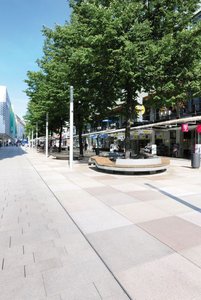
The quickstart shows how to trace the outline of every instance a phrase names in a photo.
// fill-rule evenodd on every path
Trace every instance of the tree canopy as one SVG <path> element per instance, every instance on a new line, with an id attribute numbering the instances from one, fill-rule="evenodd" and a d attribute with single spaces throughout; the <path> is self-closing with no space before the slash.
<path id="1" fill-rule="evenodd" d="M 51 117 L 51 130 L 58 128 L 61 121 L 68 120 L 69 90 L 70 85 L 74 85 L 75 115 L 75 123 L 81 140 L 81 134 L 85 123 L 94 121 L 97 115 L 101 118 L 109 115 L 119 99 L 122 103 L 126 120 L 126 150 L 130 150 L 130 129 L 133 119 L 138 92 L 145 91 L 150 94 L 150 103 L 156 107 L 177 105 L 189 97 L 199 92 L 200 88 L 200 23 L 193 25 L 192 20 L 200 1 L 196 0 L 183 1 L 151 0 L 129 0 L 125 1 L 117 0 L 93 0 L 71 1 L 73 10 L 70 22 L 60 26 L 56 25 L 54 29 L 44 28 L 43 33 L 45 39 L 43 56 L 38 62 L 39 72 L 28 71 L 26 80 L 28 87 L 26 92 L 30 100 L 28 106 L 26 118 L 32 124 L 38 120 L 42 123 L 46 111 Z"/>

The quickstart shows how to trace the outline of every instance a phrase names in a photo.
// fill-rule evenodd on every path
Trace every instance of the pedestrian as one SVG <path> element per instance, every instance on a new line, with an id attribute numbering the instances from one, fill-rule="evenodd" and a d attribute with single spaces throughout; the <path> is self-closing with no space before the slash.
<path id="1" fill-rule="evenodd" d="M 175 143 L 173 146 L 173 157 L 178 157 L 179 149 L 179 144 Z"/>

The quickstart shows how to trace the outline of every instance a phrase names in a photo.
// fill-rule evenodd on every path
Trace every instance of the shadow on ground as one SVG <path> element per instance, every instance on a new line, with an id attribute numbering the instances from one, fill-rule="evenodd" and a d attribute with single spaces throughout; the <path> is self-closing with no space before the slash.
<path id="1" fill-rule="evenodd" d="M 1 147 L 0 150 L 0 160 L 1 160 L 14 157 L 19 156 L 26 154 L 26 152 L 20 147 L 12 146 L 8 146 L 6 147 Z"/>

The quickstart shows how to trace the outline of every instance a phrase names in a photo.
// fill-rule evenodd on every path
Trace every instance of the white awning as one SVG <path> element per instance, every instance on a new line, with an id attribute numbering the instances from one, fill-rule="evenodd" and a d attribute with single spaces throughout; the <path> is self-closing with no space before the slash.
<path id="1" fill-rule="evenodd" d="M 164 121 L 159 122 L 150 124 L 144 125 L 133 127 L 130 129 L 134 130 L 148 128 L 153 128 L 158 126 L 173 125 L 188 123 L 196 122 L 197 121 L 201 121 L 201 116 L 196 116 L 192 117 L 189 117 L 177 119 L 170 120 Z"/>

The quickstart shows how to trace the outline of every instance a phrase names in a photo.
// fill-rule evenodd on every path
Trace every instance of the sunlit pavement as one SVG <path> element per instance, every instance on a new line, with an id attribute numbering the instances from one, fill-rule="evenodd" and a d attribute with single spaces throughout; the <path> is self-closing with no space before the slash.
<path id="1" fill-rule="evenodd" d="M 192 169 L 190 160 L 173 159 L 167 172 L 155 175 L 137 176 L 116 175 L 97 172 L 95 168 L 82 163 L 75 163 L 71 171 L 67 161 L 53 159 L 31 149 L 23 150 L 17 147 L 6 147 L 0 149 L 0 256 L 1 271 L 0 280 L 0 299 L 33 300 L 39 299 L 64 300 L 107 299 L 172 300 L 201 300 L 201 169 Z"/>

